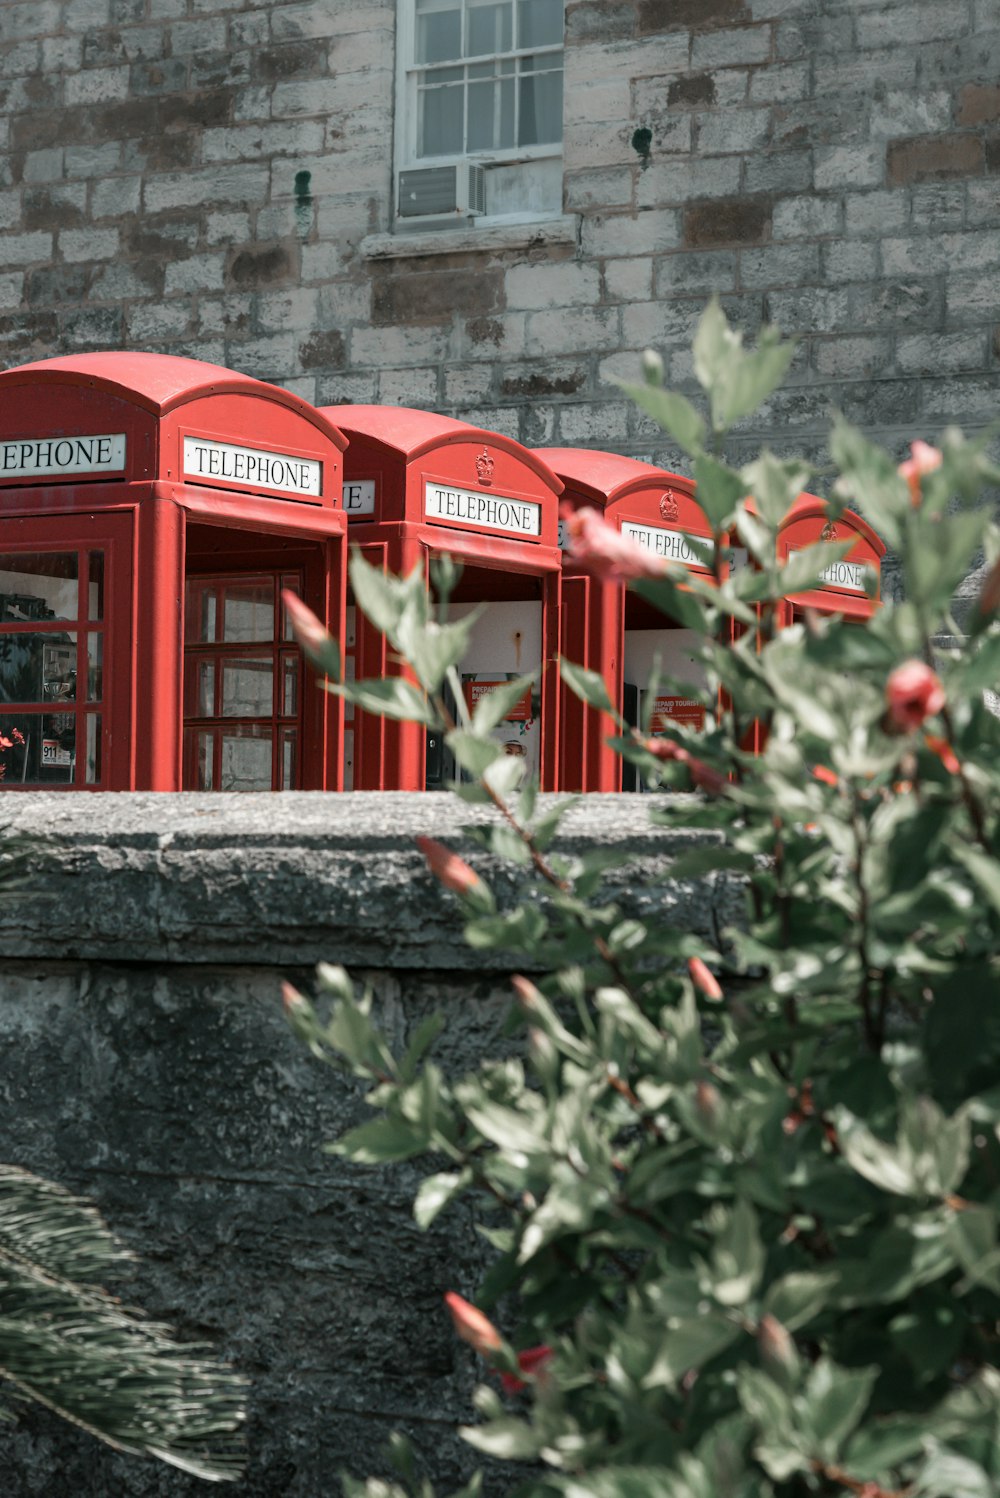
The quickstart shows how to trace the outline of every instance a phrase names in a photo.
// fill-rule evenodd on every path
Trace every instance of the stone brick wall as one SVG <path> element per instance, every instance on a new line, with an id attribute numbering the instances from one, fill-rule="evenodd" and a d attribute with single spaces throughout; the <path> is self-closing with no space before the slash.
<path id="1" fill-rule="evenodd" d="M 464 1207 L 445 1214 L 428 1235 L 412 1223 L 415 1170 L 356 1168 L 323 1153 L 322 1145 L 368 1115 L 359 1085 L 316 1062 L 292 1035 L 280 1011 L 281 978 L 309 989 L 317 960 L 341 962 L 374 989 L 380 1021 L 398 1053 L 424 1017 L 440 1007 L 448 1018 L 434 1057 L 452 1075 L 508 1050 L 509 973 L 525 962 L 465 948 L 457 906 L 436 887 L 413 844 L 417 833 L 434 833 L 488 870 L 460 829 L 486 814 L 441 795 L 65 796 L 41 793 L 8 798 L 4 822 L 36 841 L 28 884 L 0 899 L 0 1155 L 92 1196 L 141 1263 L 123 1293 L 191 1338 L 206 1339 L 247 1373 L 252 1387 L 248 1471 L 232 1498 L 336 1498 L 341 1470 L 370 1474 L 392 1429 L 406 1429 L 443 1493 L 453 1491 L 474 1460 L 455 1428 L 473 1417 L 474 1358 L 454 1340 L 440 1301 L 444 1289 L 475 1295 L 487 1252 Z M 628 915 L 669 919 L 714 941 L 742 909 L 739 888 L 717 876 L 673 886 L 664 879 L 671 857 L 711 833 L 669 833 L 649 826 L 647 797 L 588 797 L 562 824 L 559 851 L 611 850 L 632 862 L 607 884 Z M 0 1438 L 3 1498 L 196 1498 L 205 1485 L 151 1462 L 119 1456 L 53 1419 L 31 1412 Z"/>
<path id="2" fill-rule="evenodd" d="M 801 339 L 791 381 L 736 443 L 737 456 L 760 440 L 820 453 L 831 403 L 896 448 L 953 420 L 975 429 L 995 415 L 1000 374 L 1000 13 L 994 0 L 567 0 L 564 218 L 549 225 L 390 238 L 394 4 L 383 0 L 22 0 L 0 8 L 0 353 L 7 364 L 76 348 L 149 347 L 222 362 L 287 385 L 318 402 L 378 400 L 436 407 L 536 443 L 602 445 L 680 465 L 680 455 L 618 395 L 611 377 L 635 375 L 638 351 L 651 342 L 665 353 L 674 382 L 689 383 L 689 335 L 706 296 L 716 290 L 748 333 L 770 318 Z"/>

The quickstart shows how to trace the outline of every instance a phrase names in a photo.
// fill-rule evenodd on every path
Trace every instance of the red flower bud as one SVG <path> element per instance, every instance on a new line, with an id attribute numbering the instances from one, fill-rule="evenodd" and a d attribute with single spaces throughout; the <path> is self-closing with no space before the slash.
<path id="1" fill-rule="evenodd" d="M 922 441 L 918 440 L 911 444 L 911 457 L 899 465 L 898 472 L 907 482 L 910 490 L 911 504 L 915 507 L 919 506 L 921 498 L 921 481 L 923 476 L 938 469 L 942 462 L 942 453 L 934 447 Z"/>
<path id="2" fill-rule="evenodd" d="M 307 653 L 315 654 L 331 641 L 331 636 L 320 620 L 306 604 L 291 590 L 286 589 L 282 591 L 282 603 L 291 624 L 296 640 Z"/>
<path id="3" fill-rule="evenodd" d="M 305 1009 L 308 1005 L 308 1001 L 304 997 L 295 987 L 284 980 L 281 985 L 282 998 L 285 1011 L 289 1014 Z"/>
<path id="4" fill-rule="evenodd" d="M 624 536 L 615 526 L 607 522 L 597 509 L 587 505 L 577 509 L 567 502 L 561 505 L 560 514 L 565 523 L 570 555 L 579 562 L 593 575 L 604 581 L 617 582 L 638 579 L 655 579 L 663 576 L 667 568 L 666 560 Z"/>
<path id="5" fill-rule="evenodd" d="M 546 1366 L 552 1357 L 552 1350 L 548 1345 L 543 1344 L 521 1351 L 517 1356 L 518 1366 L 522 1372 L 537 1379 L 543 1378 Z M 510 1373 L 502 1373 L 500 1377 L 504 1392 L 513 1395 L 525 1389 L 525 1382 Z"/>
<path id="6" fill-rule="evenodd" d="M 455 1292 L 448 1292 L 443 1296 L 451 1316 L 456 1334 L 482 1356 L 487 1358 L 502 1347 L 503 1341 L 498 1331 L 484 1314 Z"/>
<path id="7" fill-rule="evenodd" d="M 521 975 L 513 975 L 510 981 L 519 1002 L 523 1008 L 529 1011 L 536 1006 L 537 999 L 541 997 L 540 993 L 535 984 Z"/>
<path id="8" fill-rule="evenodd" d="M 714 975 L 700 958 L 693 957 L 688 960 L 689 973 L 694 986 L 708 998 L 717 1001 L 723 999 L 723 991 Z"/>
<path id="9" fill-rule="evenodd" d="M 701 1079 L 696 1085 L 695 1096 L 695 1105 L 698 1113 L 704 1122 L 713 1127 L 720 1121 L 722 1099 L 720 1094 L 713 1084 Z"/>
<path id="10" fill-rule="evenodd" d="M 834 771 L 823 765 L 815 765 L 812 772 L 815 779 L 831 787 L 836 787 L 839 783 L 838 777 Z"/>
<path id="11" fill-rule="evenodd" d="M 476 892 L 482 887 L 482 881 L 472 868 L 460 857 L 438 841 L 426 836 L 417 836 L 416 842 L 432 873 L 446 888 L 461 896 Z"/>
<path id="12" fill-rule="evenodd" d="M 942 684 L 936 673 L 923 661 L 913 659 L 896 668 L 889 676 L 886 687 L 889 724 L 898 731 L 909 731 L 919 727 L 926 718 L 937 713 L 944 707 L 946 699 Z"/>
<path id="13" fill-rule="evenodd" d="M 954 775 L 960 773 L 960 763 L 956 754 L 947 739 L 930 735 L 925 735 L 925 742 L 928 748 L 939 757 L 943 766 L 950 774 Z"/>

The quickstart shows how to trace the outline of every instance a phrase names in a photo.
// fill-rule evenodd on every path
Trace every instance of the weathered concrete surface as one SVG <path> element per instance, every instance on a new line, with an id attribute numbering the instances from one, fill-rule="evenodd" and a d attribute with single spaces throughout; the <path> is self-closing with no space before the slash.
<path id="1" fill-rule="evenodd" d="M 487 823 L 490 813 L 444 796 L 391 793 L 255 795 L 102 795 L 73 797 L 41 793 L 7 798 L 3 818 L 12 831 L 37 839 L 42 865 L 35 898 L 0 908 L 0 954 L 9 956 L 202 962 L 310 963 L 325 960 L 392 968 L 452 968 L 460 926 L 454 901 L 442 899 L 414 842 L 417 834 L 431 835 L 474 856 L 462 827 Z M 648 801 L 622 794 L 586 798 L 567 816 L 556 848 L 567 855 L 598 846 L 619 851 L 630 860 L 628 871 L 607 876 L 608 892 L 625 900 L 632 913 L 655 909 L 715 935 L 720 918 L 733 919 L 731 885 L 657 886 L 666 858 L 705 834 L 666 831 L 648 824 Z M 497 956 L 462 949 L 462 970 L 492 971 Z M 500 869 L 501 885 L 514 878 Z"/>
<path id="2" fill-rule="evenodd" d="M 307 988 L 315 959 L 341 960 L 374 986 L 380 1019 L 395 1046 L 435 1007 L 450 1017 L 437 1049 L 445 1069 L 459 1071 L 511 1044 L 504 1034 L 510 963 L 465 949 L 456 902 L 433 883 L 412 843 L 417 832 L 433 833 L 486 866 L 459 830 L 482 815 L 441 796 L 36 796 L 5 797 L 2 821 L 38 839 L 42 850 L 25 887 L 0 905 L 0 1124 L 6 1157 L 92 1195 L 141 1262 L 124 1295 L 233 1358 L 253 1380 L 249 1470 L 233 1498 L 335 1498 L 341 1469 L 370 1473 L 392 1428 L 407 1429 L 445 1493 L 471 1464 L 454 1427 L 472 1416 L 473 1359 L 455 1343 L 440 1306 L 445 1288 L 474 1295 L 486 1251 L 460 1208 L 425 1236 L 412 1223 L 413 1169 L 358 1170 L 323 1153 L 322 1145 L 365 1116 L 360 1088 L 314 1061 L 286 1027 L 278 994 L 283 976 Z M 206 1491 L 203 1485 L 157 1465 L 116 1455 L 54 1421 L 31 1414 L 0 1440 L 3 1498 L 180 1498 Z M 662 914 L 708 932 L 739 914 L 738 891 L 709 881 L 678 890 L 660 882 L 670 849 L 692 841 L 651 828 L 644 797 L 587 798 L 569 816 L 561 852 L 611 845 L 636 861 L 613 878 L 628 909 Z"/>

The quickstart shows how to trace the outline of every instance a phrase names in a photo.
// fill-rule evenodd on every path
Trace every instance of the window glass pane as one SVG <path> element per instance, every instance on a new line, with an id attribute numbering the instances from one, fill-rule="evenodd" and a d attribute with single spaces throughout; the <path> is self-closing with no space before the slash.
<path id="1" fill-rule="evenodd" d="M 461 56 L 461 8 L 441 9 L 418 1 L 416 40 L 416 62 L 421 63 L 433 63 L 455 59 Z"/>
<path id="2" fill-rule="evenodd" d="M 418 152 L 419 157 L 463 153 L 463 131 L 464 90 L 460 84 L 447 86 L 434 86 L 420 89 L 418 104 L 419 113 Z M 462 76 L 462 69 L 441 69 L 427 74 L 428 81 L 440 79 L 444 73 Z"/>
<path id="3" fill-rule="evenodd" d="M 72 701 L 76 695 L 76 636 L 64 633 L 0 633 L 0 702 L 23 702 Z"/>
<path id="4" fill-rule="evenodd" d="M 561 44 L 563 37 L 563 0 L 518 0 L 518 36 L 516 46 L 520 48 Z"/>
<path id="5" fill-rule="evenodd" d="M 222 659 L 221 717 L 270 717 L 273 710 L 273 660 L 269 656 L 261 659 L 245 658 Z"/>
<path id="6" fill-rule="evenodd" d="M 228 729 L 220 734 L 220 759 L 218 783 L 214 788 L 223 791 L 269 791 L 272 787 L 272 729 L 249 724 L 246 728 Z"/>
<path id="7" fill-rule="evenodd" d="M 512 8 L 510 3 L 470 4 L 467 17 L 466 42 L 466 56 L 494 55 L 500 52 L 512 50 Z"/>
<path id="8" fill-rule="evenodd" d="M 502 148 L 514 147 L 515 141 L 515 80 L 512 76 L 502 80 L 500 84 L 500 114 L 498 146 Z"/>
<path id="9" fill-rule="evenodd" d="M 562 72 L 555 72 L 523 75 L 520 80 L 520 100 L 518 145 L 529 145 L 556 142 L 562 139 Z M 526 63 L 534 60 L 526 59 Z"/>
<path id="10" fill-rule="evenodd" d="M 90 632 L 87 637 L 88 663 L 87 701 L 92 702 L 100 701 L 102 697 L 103 659 L 103 632 Z"/>
<path id="11" fill-rule="evenodd" d="M 89 713 L 86 717 L 86 738 L 85 783 L 89 785 L 99 784 L 101 777 L 101 715 Z"/>
<path id="12" fill-rule="evenodd" d="M 102 620 L 104 616 L 104 554 L 100 552 L 91 552 L 89 558 L 88 614 L 89 620 Z"/>
<path id="13" fill-rule="evenodd" d="M 78 575 L 78 558 L 76 553 L 0 554 L 0 622 L 19 622 L 56 619 L 77 619 L 79 606 Z"/>
<path id="14" fill-rule="evenodd" d="M 495 145 L 495 124 L 494 119 L 495 97 L 495 87 L 492 81 L 477 83 L 470 83 L 468 90 L 468 126 L 467 145 L 469 151 L 492 149 Z"/>
<path id="15" fill-rule="evenodd" d="M 245 582 L 225 584 L 222 638 L 227 642 L 272 641 L 274 629 L 274 583 L 272 579 L 262 579 Z"/>

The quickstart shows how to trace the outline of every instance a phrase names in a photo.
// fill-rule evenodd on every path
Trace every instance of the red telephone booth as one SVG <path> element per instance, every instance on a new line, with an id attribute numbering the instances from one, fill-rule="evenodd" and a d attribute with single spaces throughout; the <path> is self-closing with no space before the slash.
<path id="1" fill-rule="evenodd" d="M 467 655 L 460 668 L 467 706 L 499 684 L 544 665 L 540 682 L 495 730 L 506 751 L 525 758 L 545 789 L 555 788 L 558 745 L 558 685 L 556 671 L 561 564 L 558 542 L 558 498 L 562 486 L 541 458 L 512 440 L 437 414 L 406 407 L 326 406 L 321 412 L 346 434 L 344 502 L 350 525 L 350 539 L 372 565 L 406 575 L 417 565 L 426 570 L 435 554 L 449 554 L 463 563 L 463 573 L 449 605 L 452 619 L 488 605 L 473 628 Z M 397 723 L 348 709 L 345 737 L 345 784 L 360 789 L 422 789 L 442 786 L 456 772 L 444 745 L 418 725 Z M 348 598 L 346 670 L 359 678 L 384 676 L 398 669 L 383 637 L 355 612 Z"/>
<path id="2" fill-rule="evenodd" d="M 849 619 L 860 620 L 870 617 L 879 604 L 882 559 L 886 550 L 885 544 L 867 522 L 855 512 L 846 511 L 836 520 L 830 520 L 825 500 L 804 492 L 791 508 L 781 525 L 778 536 L 778 556 L 783 563 L 796 552 L 816 543 L 853 540 L 853 547 L 844 559 L 833 563 L 823 571 L 819 586 L 784 599 L 778 614 L 778 627 L 785 627 L 801 617 L 804 608 L 810 607 L 821 613 L 839 613 Z"/>
<path id="3" fill-rule="evenodd" d="M 637 725 L 642 717 L 644 693 L 657 656 L 663 671 L 698 684 L 704 679 L 701 664 L 692 657 L 697 640 L 693 631 L 670 624 L 659 611 L 621 586 L 604 584 L 588 574 L 567 555 L 564 560 L 561 650 L 567 658 L 602 674 L 612 699 L 628 723 Z M 712 530 L 694 499 L 694 481 L 628 457 L 590 449 L 537 449 L 565 484 L 565 497 L 574 507 L 595 506 L 627 537 L 705 577 L 710 569 L 687 543 L 690 536 L 710 543 Z M 587 707 L 565 687 L 561 688 L 562 742 L 560 790 L 608 791 L 639 788 L 633 771 L 604 741 L 619 731 L 610 718 Z M 700 728 L 704 715 L 698 702 L 663 689 L 653 705 L 653 726 L 666 718 Z"/>
<path id="4" fill-rule="evenodd" d="M 342 621 L 346 522 L 342 506 L 342 435 L 301 398 L 224 368 L 157 354 L 114 353 L 73 356 L 23 366 L 0 373 L 0 723 L 2 787 L 126 790 L 336 788 L 339 783 L 342 709 L 328 694 L 302 690 L 302 659 L 280 610 L 280 589 L 290 586 L 335 627 Z"/>

